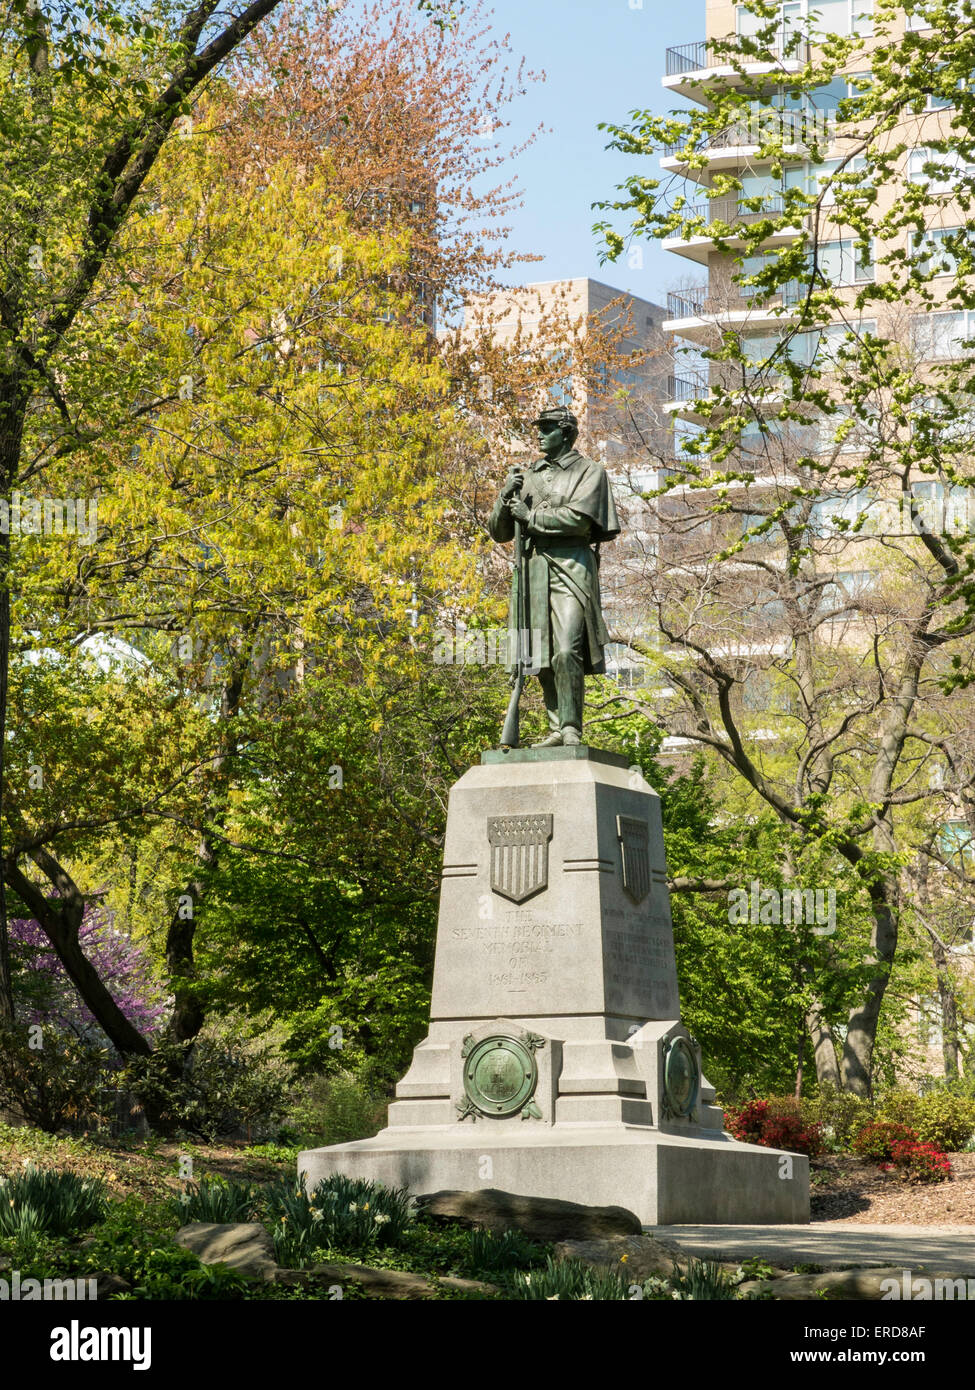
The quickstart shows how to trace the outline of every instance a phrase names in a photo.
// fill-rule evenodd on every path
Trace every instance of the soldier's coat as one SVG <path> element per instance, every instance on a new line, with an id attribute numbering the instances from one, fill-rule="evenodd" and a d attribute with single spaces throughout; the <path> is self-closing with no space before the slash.
<path id="1" fill-rule="evenodd" d="M 526 473 L 521 495 L 532 514 L 523 528 L 527 543 L 527 621 L 519 623 L 519 577 L 515 568 L 509 605 L 509 628 L 514 631 L 523 626 L 540 637 L 541 648 L 531 647 L 534 666 L 551 670 L 550 583 L 553 569 L 584 606 L 587 638 L 585 657 L 585 674 L 605 673 L 603 646 L 611 640 L 601 611 L 598 572 L 592 543 L 613 540 L 621 531 L 605 468 L 572 449 L 553 464 L 543 456 Z M 514 539 L 514 520 L 505 502 L 497 499 L 487 527 L 493 539 L 502 543 Z"/>

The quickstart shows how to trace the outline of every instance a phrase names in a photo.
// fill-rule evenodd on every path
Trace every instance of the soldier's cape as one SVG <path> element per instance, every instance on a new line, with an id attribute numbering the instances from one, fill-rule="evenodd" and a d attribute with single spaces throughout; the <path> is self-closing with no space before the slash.
<path id="1" fill-rule="evenodd" d="M 600 464 L 581 455 L 575 450 L 570 450 L 555 466 L 545 470 L 546 497 L 537 499 L 548 505 L 557 506 L 566 505 L 588 517 L 592 524 L 591 542 L 598 543 L 610 541 L 620 534 L 620 527 L 613 497 L 606 471 Z M 533 478 L 530 473 L 525 479 L 530 488 Z"/>

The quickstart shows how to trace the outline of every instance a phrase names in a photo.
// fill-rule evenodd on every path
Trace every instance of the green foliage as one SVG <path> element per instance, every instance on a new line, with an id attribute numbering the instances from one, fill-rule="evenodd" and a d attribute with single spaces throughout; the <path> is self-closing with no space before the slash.
<path id="1" fill-rule="evenodd" d="M 683 1272 L 676 1264 L 668 1280 L 652 1277 L 641 1284 L 634 1284 L 617 1274 L 595 1269 L 580 1261 L 555 1259 L 548 1254 L 543 1268 L 511 1272 L 505 1281 L 506 1296 L 512 1299 L 544 1301 L 613 1301 L 636 1300 L 659 1301 L 684 1300 L 735 1300 L 740 1279 L 724 1273 L 717 1263 L 691 1259 Z"/>
<path id="2" fill-rule="evenodd" d="M 400 1246 L 413 1218 L 413 1202 L 406 1190 L 387 1188 L 380 1184 L 334 1175 L 319 1183 L 310 1194 L 303 1180 L 277 1182 L 264 1190 L 264 1204 L 274 1240 L 276 1258 L 281 1265 L 302 1269 L 311 1261 L 313 1251 L 320 1247 L 338 1250 L 364 1251 Z"/>
<path id="3" fill-rule="evenodd" d="M 26 1025 L 0 1021 L 0 1106 L 28 1124 L 53 1134 L 65 1124 L 88 1120 L 97 1125 L 103 1100 L 103 1091 L 118 1084 L 117 1073 L 109 1067 L 109 1051 L 82 1041 L 68 1033 L 57 1033 L 53 1028 L 33 1029 Z"/>
<path id="4" fill-rule="evenodd" d="M 296 1089 L 298 1098 L 292 1101 L 286 1116 L 285 1131 L 309 1138 L 306 1147 L 317 1145 L 322 1146 L 371 1137 L 384 1126 L 388 1100 L 377 1088 L 377 1082 L 371 1079 L 368 1067 L 359 1074 L 343 1071 L 303 1078 Z"/>
<path id="5" fill-rule="evenodd" d="M 677 1297 L 688 1300 L 736 1300 L 739 1280 L 723 1271 L 717 1262 L 708 1262 L 691 1259 L 683 1272 L 675 1265 L 670 1281 Z"/>
<path id="6" fill-rule="evenodd" d="M 210 1142 L 249 1122 L 275 1123 L 283 1117 L 287 1106 L 289 1073 L 271 1046 L 253 1048 L 227 1037 L 204 1036 L 193 1042 L 180 1043 L 168 1036 L 160 1039 L 151 1056 L 131 1058 L 122 1074 L 121 1083 L 139 1095 L 147 1111 L 164 1131 L 190 1133 Z"/>
<path id="7" fill-rule="evenodd" d="M 848 1151 L 855 1135 L 873 1115 L 873 1103 L 866 1099 L 837 1089 L 831 1086 L 821 1086 L 815 1096 L 802 1099 L 800 1109 L 804 1122 L 820 1124 L 825 1146 L 834 1152 Z"/>
<path id="8" fill-rule="evenodd" d="M 506 1284 L 507 1295 L 512 1299 L 534 1301 L 574 1300 L 579 1301 L 623 1301 L 630 1297 L 628 1284 L 617 1275 L 598 1272 L 582 1262 L 569 1260 L 558 1261 L 548 1255 L 544 1268 L 527 1272 L 517 1271 L 512 1273 Z"/>
<path id="9" fill-rule="evenodd" d="M 470 1231 L 465 1263 L 471 1276 L 490 1282 L 491 1275 L 500 1270 L 530 1268 L 537 1260 L 540 1253 L 538 1245 L 526 1238 L 522 1232 L 513 1229 L 499 1233 L 475 1228 Z"/>
<path id="10" fill-rule="evenodd" d="M 176 1245 L 157 1217 L 147 1210 L 144 1203 L 133 1197 L 113 1205 L 106 1219 L 95 1231 L 84 1249 L 83 1266 L 92 1274 L 115 1273 L 132 1285 L 127 1293 L 114 1296 L 128 1300 L 201 1300 L 240 1298 L 248 1292 L 248 1280 L 222 1265 L 205 1266 L 190 1252 Z"/>
<path id="11" fill-rule="evenodd" d="M 179 1196 L 172 1201 L 172 1209 L 181 1224 L 198 1221 L 203 1222 L 226 1223 L 254 1220 L 253 1214 L 261 1195 L 261 1188 L 256 1184 L 250 1184 L 237 1181 L 231 1182 L 221 1177 L 205 1177 L 195 1184 L 189 1182 Z"/>
<path id="12" fill-rule="evenodd" d="M 68 1235 L 84 1230 L 104 1218 L 106 1210 L 105 1188 L 99 1180 L 78 1177 L 75 1173 L 39 1169 L 28 1163 L 22 1172 L 8 1178 L 0 1178 L 0 1235 L 19 1238 L 41 1234 Z"/>
<path id="13" fill-rule="evenodd" d="M 878 1115 L 887 1120 L 895 1120 L 910 1127 L 921 1142 L 931 1144 L 941 1151 L 960 1151 L 975 1132 L 975 1100 L 940 1087 L 919 1095 L 906 1089 L 897 1089 L 882 1096 L 878 1103 Z"/>

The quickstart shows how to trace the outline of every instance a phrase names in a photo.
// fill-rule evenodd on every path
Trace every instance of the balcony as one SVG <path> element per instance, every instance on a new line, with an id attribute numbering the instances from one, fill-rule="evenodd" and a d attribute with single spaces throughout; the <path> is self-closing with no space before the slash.
<path id="1" fill-rule="evenodd" d="M 707 378 L 693 373 L 668 376 L 667 395 L 662 407 L 670 417 L 702 426 L 713 426 L 731 411 L 738 411 L 747 406 L 751 410 L 779 410 L 784 399 L 779 376 L 757 372 L 747 374 L 747 384 L 743 386 L 740 374 L 716 364 L 712 369 L 718 384 L 730 394 L 726 404 L 715 402 L 711 384 Z M 697 402 L 712 401 L 710 409 L 698 410 Z"/>
<path id="2" fill-rule="evenodd" d="M 734 294 L 734 287 L 719 296 L 711 293 L 709 286 L 700 286 L 669 293 L 667 297 L 668 318 L 661 326 L 662 331 L 705 345 L 715 341 L 721 329 L 743 332 L 771 331 L 788 327 L 788 320 L 801 297 L 803 287 L 797 282 L 789 282 L 780 293 L 766 296 L 759 304 L 748 304 L 747 300 L 755 292 L 746 290 L 741 296 Z"/>
<path id="3" fill-rule="evenodd" d="M 661 147 L 660 166 L 662 170 L 703 183 L 717 170 L 732 170 L 748 161 L 754 161 L 758 150 L 771 141 L 781 141 L 784 157 L 797 160 L 805 157 L 811 145 L 827 147 L 834 137 L 829 112 L 794 110 L 773 106 L 757 108 L 750 118 L 735 122 L 721 130 L 712 133 L 692 150 L 686 141 Z M 704 167 L 690 167 L 690 154 L 704 154 L 706 162 Z"/>
<path id="4" fill-rule="evenodd" d="M 718 54 L 707 40 L 668 48 L 666 52 L 664 87 L 703 104 L 708 103 L 708 88 L 717 82 L 740 85 L 744 78 L 733 65 L 731 53 Z M 808 42 L 802 40 L 786 55 L 787 40 L 784 33 L 769 51 L 767 59 L 760 61 L 754 58 L 740 59 L 745 79 L 773 72 L 794 73 L 809 61 L 810 51 Z"/>
<path id="5" fill-rule="evenodd" d="M 747 227 L 766 218 L 781 216 L 785 210 L 785 200 L 781 195 L 767 198 L 761 210 L 753 211 L 742 208 L 736 198 L 719 198 L 687 205 L 680 212 L 686 222 L 699 218 L 709 225 L 716 222 Z M 662 241 L 662 248 L 706 266 L 714 249 L 711 236 L 705 233 L 690 235 L 674 234 Z M 801 226 L 791 225 L 774 231 L 761 242 L 762 247 L 768 249 L 789 244 L 804 233 Z M 733 233 L 724 239 L 733 248 L 744 245 L 744 238 Z"/>
<path id="6" fill-rule="evenodd" d="M 695 402 L 708 398 L 710 394 L 709 383 L 705 377 L 694 374 L 668 376 L 667 397 L 662 407 L 669 415 L 698 424 L 707 424 L 706 418 L 695 409 Z M 682 296 L 674 296 L 676 300 Z"/>

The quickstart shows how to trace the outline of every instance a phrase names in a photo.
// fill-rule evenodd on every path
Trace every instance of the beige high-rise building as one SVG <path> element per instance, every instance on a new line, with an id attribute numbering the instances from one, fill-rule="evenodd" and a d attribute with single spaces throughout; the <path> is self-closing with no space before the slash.
<path id="1" fill-rule="evenodd" d="M 722 87 L 759 79 L 772 105 L 755 103 L 743 120 L 711 135 L 698 168 L 679 146 L 664 152 L 659 167 L 686 201 L 685 213 L 742 227 L 784 210 L 783 197 L 791 187 L 820 195 L 816 221 L 776 230 L 763 241 L 760 256 L 736 257 L 742 239 L 729 238 L 729 250 L 718 250 L 707 235 L 672 235 L 662 243 L 674 256 L 674 285 L 663 330 L 675 338 L 675 364 L 666 411 L 691 431 L 704 425 L 716 387 L 739 392 L 755 416 L 735 455 L 716 466 L 740 470 L 747 479 L 723 483 L 726 511 L 702 523 L 699 517 L 708 487 L 678 488 L 660 503 L 659 567 L 705 573 L 715 553 L 734 543 L 801 479 L 790 477 L 785 448 L 768 464 L 776 414 L 788 394 L 781 373 L 762 365 L 790 337 L 788 351 L 795 363 L 826 362 L 847 333 L 871 334 L 903 344 L 922 397 L 933 363 L 966 355 L 965 340 L 975 337 L 975 311 L 945 301 L 956 259 L 940 249 L 944 236 L 970 225 L 970 214 L 955 199 L 950 175 L 939 181 L 930 171 L 930 140 L 951 138 L 952 97 L 929 93 L 917 110 L 906 110 L 889 143 L 903 146 L 891 178 L 876 189 L 876 218 L 892 210 L 905 187 L 925 183 L 925 255 L 945 259 L 928 283 L 929 303 L 879 300 L 860 311 L 853 302 L 860 291 L 888 272 L 857 244 L 855 233 L 836 220 L 829 179 L 841 168 L 867 171 L 837 119 L 837 103 L 862 91 L 869 80 L 874 0 L 791 0 L 780 5 L 779 38 L 767 62 L 741 61 L 741 71 L 714 47 L 715 41 L 753 36 L 766 23 L 731 0 L 704 0 L 702 35 L 667 51 L 663 88 L 705 108 Z M 737 284 L 733 275 L 760 273 L 762 256 L 793 244 L 798 237 L 815 243 L 818 265 L 843 305 L 824 329 L 790 334 L 800 286 L 787 285 L 775 296 Z M 756 676 L 761 677 L 761 656 L 780 657 L 781 597 L 771 588 L 760 591 L 763 552 L 769 574 L 781 560 L 782 536 L 771 530 L 748 539 L 755 566 L 740 565 L 741 587 L 735 598 L 739 615 L 751 613 Z M 796 100 L 787 82 L 821 51 L 806 41 L 790 52 L 788 40 L 797 22 L 815 17 L 818 34 L 861 35 L 866 45 L 844 72 Z M 878 587 L 890 554 L 863 539 L 844 547 L 843 530 L 821 577 L 836 606 Z M 950 486 L 918 472 L 908 484 L 928 527 L 975 533 L 975 497 L 971 490 Z M 824 417 L 817 445 L 815 419 L 795 453 L 833 452 L 833 479 L 851 475 L 865 436 L 852 430 L 843 443 L 835 444 L 838 416 Z M 855 522 L 866 506 L 887 506 L 884 496 L 865 498 L 863 486 L 852 483 L 815 503 L 820 536 L 828 525 Z M 940 1067 L 937 997 L 916 1000 L 918 1059 L 936 1073 Z M 961 812 L 943 822 L 942 856 L 965 856 L 971 873 L 973 841 Z M 738 363 L 711 361 L 704 356 L 730 330 L 737 334 L 755 375 Z M 761 113 L 783 122 L 786 159 L 762 158 Z M 970 932 L 954 932 L 953 959 L 958 966 L 974 951 Z M 853 618 L 833 640 L 866 646 Z M 721 174 L 740 181 L 741 189 L 710 195 Z M 757 679 L 754 709 L 762 718 L 770 703 Z M 902 15 L 902 33 L 924 28 L 925 17 Z M 693 739 L 670 739 L 673 754 L 695 747 Z M 905 230 L 901 244 L 908 255 L 919 254 Z M 825 147 L 825 161 L 811 159 L 811 144 Z M 773 720 L 758 736 L 777 737 Z M 966 427 L 964 409 L 949 424 Z M 708 459 L 698 459 L 706 485 Z M 897 538 L 893 525 L 882 535 Z"/>

